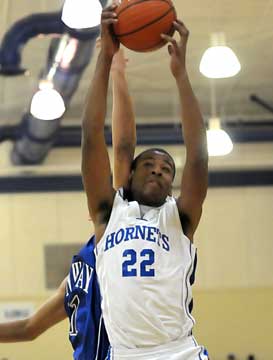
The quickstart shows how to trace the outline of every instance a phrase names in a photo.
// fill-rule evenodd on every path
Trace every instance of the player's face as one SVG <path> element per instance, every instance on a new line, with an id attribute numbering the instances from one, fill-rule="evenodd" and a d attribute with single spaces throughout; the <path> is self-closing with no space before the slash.
<path id="1" fill-rule="evenodd" d="M 166 154 L 156 151 L 147 151 L 137 161 L 136 169 L 132 172 L 131 183 L 131 190 L 134 200 L 136 200 L 142 204 L 152 206 L 161 206 L 165 201 L 167 196 L 171 193 L 171 189 L 173 180 L 174 168 L 171 158 Z"/>

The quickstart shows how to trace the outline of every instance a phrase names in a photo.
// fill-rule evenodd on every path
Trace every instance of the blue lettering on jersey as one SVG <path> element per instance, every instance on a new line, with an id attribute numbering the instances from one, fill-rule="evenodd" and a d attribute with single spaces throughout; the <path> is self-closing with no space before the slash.
<path id="1" fill-rule="evenodd" d="M 155 243 L 165 251 L 170 251 L 169 239 L 167 235 L 161 233 L 159 228 L 150 226 L 136 225 L 131 227 L 121 228 L 117 231 L 106 235 L 104 252 L 120 244 L 125 241 L 135 240 L 139 239 Z"/>

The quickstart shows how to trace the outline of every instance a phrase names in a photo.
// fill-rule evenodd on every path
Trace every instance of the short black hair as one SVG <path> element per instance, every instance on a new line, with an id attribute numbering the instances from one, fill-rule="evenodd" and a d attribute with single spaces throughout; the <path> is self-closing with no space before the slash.
<path id="1" fill-rule="evenodd" d="M 159 152 L 167 155 L 171 160 L 171 162 L 173 166 L 173 179 L 174 179 L 176 172 L 176 168 L 175 163 L 172 156 L 165 150 L 161 148 L 150 148 L 145 150 L 136 156 L 134 160 L 132 161 L 131 166 L 131 171 L 135 170 L 136 169 L 137 163 L 139 160 L 145 153 L 153 151 L 154 152 Z"/>

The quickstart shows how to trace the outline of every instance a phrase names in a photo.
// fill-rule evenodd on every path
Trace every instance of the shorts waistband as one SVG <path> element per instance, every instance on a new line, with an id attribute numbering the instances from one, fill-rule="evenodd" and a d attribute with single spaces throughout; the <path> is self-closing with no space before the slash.
<path id="1" fill-rule="evenodd" d="M 130 349 L 124 348 L 111 347 L 111 351 L 114 356 L 122 357 L 126 355 L 126 358 L 131 357 L 134 359 L 140 358 L 144 356 L 149 356 L 162 354 L 166 353 L 170 353 L 170 351 L 175 351 L 186 348 L 191 347 L 199 347 L 196 341 L 193 336 L 189 336 L 185 338 L 180 338 L 174 341 L 163 344 L 158 346 L 152 347 L 138 348 L 134 348 Z"/>

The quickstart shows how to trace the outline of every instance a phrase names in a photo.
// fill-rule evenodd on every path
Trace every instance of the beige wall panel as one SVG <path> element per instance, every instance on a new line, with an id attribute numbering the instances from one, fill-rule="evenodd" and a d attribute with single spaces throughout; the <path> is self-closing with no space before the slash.
<path id="1" fill-rule="evenodd" d="M 1 237 L 5 255 L 2 260 L 3 271 L 1 273 L 3 288 L 2 296 L 14 295 L 23 296 L 34 296 L 45 292 L 44 256 L 44 246 L 49 244 L 72 243 L 85 243 L 93 232 L 93 224 L 89 219 L 85 193 L 76 192 L 69 192 L 67 193 L 46 193 L 1 195 L 0 215 L 2 212 L 3 226 L 2 224 Z"/>
<path id="2" fill-rule="evenodd" d="M 63 243 L 85 243 L 93 232 L 93 223 L 89 219 L 89 215 L 87 205 L 87 199 L 85 193 L 81 192 L 66 192 L 64 193 L 60 193 L 57 195 L 58 199 L 57 204 L 57 226 L 59 230 L 59 237 L 58 242 Z"/>
<path id="3" fill-rule="evenodd" d="M 0 271 L 1 296 L 5 296 L 9 294 L 14 292 L 15 270 L 16 272 L 14 261 L 14 245 L 15 247 L 13 232 L 13 219 L 11 215 L 12 210 L 11 203 L 11 196 L 0 194 L 0 240 L 1 248 Z"/>
<path id="4" fill-rule="evenodd" d="M 198 286 L 205 288 L 239 287 L 245 285 L 247 280 L 247 271 L 246 266 L 247 256 L 246 252 L 245 229 L 246 224 L 244 222 L 245 218 L 244 193 L 243 189 L 230 189 L 209 189 L 206 201 L 204 205 L 203 216 L 196 237 L 196 244 L 198 248 L 199 257 L 199 261 L 197 273 L 197 279 L 202 276 L 202 282 L 197 282 Z"/>
<path id="5" fill-rule="evenodd" d="M 56 207 L 57 197 L 55 193 L 45 194 L 17 194 L 12 196 L 13 209 L 14 239 L 16 245 L 14 252 L 14 265 L 16 268 L 16 281 L 17 295 L 35 295 L 39 294 L 43 291 L 45 282 L 44 275 L 44 266 L 43 245 L 58 242 L 59 233 L 57 225 Z"/>
<path id="6" fill-rule="evenodd" d="M 199 343 L 205 345 L 208 349 L 212 360 L 226 360 L 227 353 L 235 353 L 238 359 L 247 359 L 248 354 L 255 354 L 257 360 L 272 360 L 273 344 L 272 338 L 273 330 L 273 289 L 257 288 L 252 289 L 232 289 L 221 291 L 194 291 L 194 316 L 197 322 L 194 330 L 194 334 Z"/>
<path id="7" fill-rule="evenodd" d="M 260 188 L 247 188 L 246 190 L 245 205 L 247 216 L 246 222 L 247 226 L 245 226 L 246 232 L 245 238 L 246 240 L 248 251 L 247 267 L 248 275 L 248 282 L 249 286 L 273 286 L 273 273 L 272 269 L 273 259 L 273 187 Z"/>

